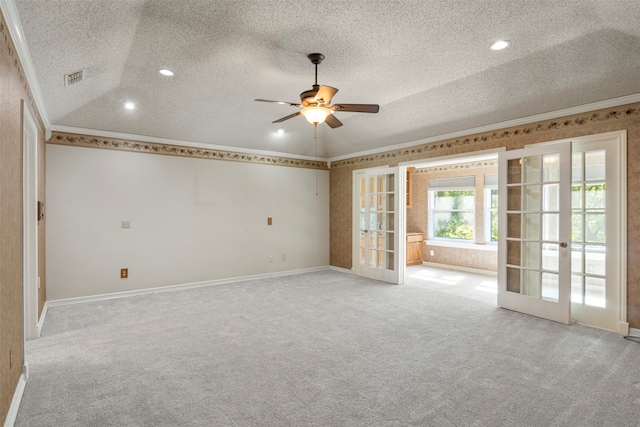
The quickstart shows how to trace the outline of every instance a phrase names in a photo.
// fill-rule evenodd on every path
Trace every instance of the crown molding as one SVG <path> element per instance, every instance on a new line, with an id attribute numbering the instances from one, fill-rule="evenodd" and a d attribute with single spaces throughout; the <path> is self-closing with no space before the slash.
<path id="1" fill-rule="evenodd" d="M 21 23 L 15 0 L 0 0 L 0 9 L 7 25 L 11 37 L 26 77 L 28 85 L 30 89 L 39 114 L 45 127 L 46 139 L 51 138 L 51 123 L 48 116 L 40 87 Z"/>
<path id="2" fill-rule="evenodd" d="M 540 114 L 468 129 L 411 141 L 395 145 L 391 145 L 379 148 L 339 156 L 328 159 L 329 164 L 343 160 L 374 155 L 391 151 L 404 149 L 435 142 L 458 138 L 470 135 L 484 133 L 506 128 L 519 126 L 541 121 L 544 121 L 577 114 L 629 104 L 640 102 L 640 93 L 596 102 Z"/>
<path id="3" fill-rule="evenodd" d="M 261 156 L 275 157 L 322 162 L 326 162 L 327 158 L 291 154 L 287 153 L 230 146 L 203 143 L 192 141 L 179 140 L 141 135 L 75 127 L 58 125 L 52 125 L 51 130 L 55 132 L 66 133 L 115 139 L 169 145 L 192 148 L 199 148 L 207 150 L 223 151 Z"/>

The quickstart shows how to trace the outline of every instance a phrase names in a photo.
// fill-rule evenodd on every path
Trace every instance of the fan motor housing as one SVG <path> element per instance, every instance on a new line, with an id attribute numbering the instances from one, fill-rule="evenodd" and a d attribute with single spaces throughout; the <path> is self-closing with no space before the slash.
<path id="1" fill-rule="evenodd" d="M 301 93 L 300 96 L 301 102 L 305 107 L 312 106 L 316 106 L 317 102 L 315 101 L 315 97 L 319 89 L 319 85 L 313 85 L 313 89 Z"/>

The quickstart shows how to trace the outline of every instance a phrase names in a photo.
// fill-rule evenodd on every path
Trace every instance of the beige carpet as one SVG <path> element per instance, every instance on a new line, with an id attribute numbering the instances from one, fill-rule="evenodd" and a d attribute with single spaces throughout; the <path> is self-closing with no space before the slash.
<path id="1" fill-rule="evenodd" d="M 17 420 L 17 426 L 508 426 L 637 426 L 640 419 L 640 346 L 611 333 L 576 325 L 568 326 L 501 309 L 492 304 L 418 285 L 394 286 L 330 270 L 306 274 L 52 308 L 48 312 L 42 339 L 28 342 L 27 351 L 31 372 Z"/>

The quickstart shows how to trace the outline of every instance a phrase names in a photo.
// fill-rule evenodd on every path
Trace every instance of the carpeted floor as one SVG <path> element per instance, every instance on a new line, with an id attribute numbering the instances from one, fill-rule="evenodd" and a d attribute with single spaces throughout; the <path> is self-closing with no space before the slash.
<path id="1" fill-rule="evenodd" d="M 423 284 L 390 285 L 331 270 L 195 289 L 49 308 L 41 339 L 26 343 L 30 374 L 17 420 L 16 426 L 493 426 L 638 426 L 640 422 L 640 346 L 615 334 L 577 325 L 568 326 L 497 308 L 493 304 L 429 288 Z"/>

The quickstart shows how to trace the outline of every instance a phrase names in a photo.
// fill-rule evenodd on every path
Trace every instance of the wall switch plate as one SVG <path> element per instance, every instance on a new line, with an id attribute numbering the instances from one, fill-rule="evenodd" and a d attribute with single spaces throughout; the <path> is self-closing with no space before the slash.
<path id="1" fill-rule="evenodd" d="M 273 262 L 273 260 L 272 256 L 269 256 L 268 258 L 268 262 L 271 263 Z"/>
<path id="2" fill-rule="evenodd" d="M 267 225 L 272 225 L 272 217 L 268 217 L 267 220 Z"/>
<path id="3" fill-rule="evenodd" d="M 122 268 L 120 274 L 120 278 L 124 279 L 128 278 L 128 268 Z"/>
<path id="4" fill-rule="evenodd" d="M 434 250 L 430 250 L 430 255 L 432 258 L 435 254 L 435 251 Z"/>
<path id="5" fill-rule="evenodd" d="M 131 220 L 122 220 L 121 223 L 121 228 L 131 228 Z"/>
<path id="6" fill-rule="evenodd" d="M 286 261 L 286 254 L 282 254 L 282 261 Z"/>

